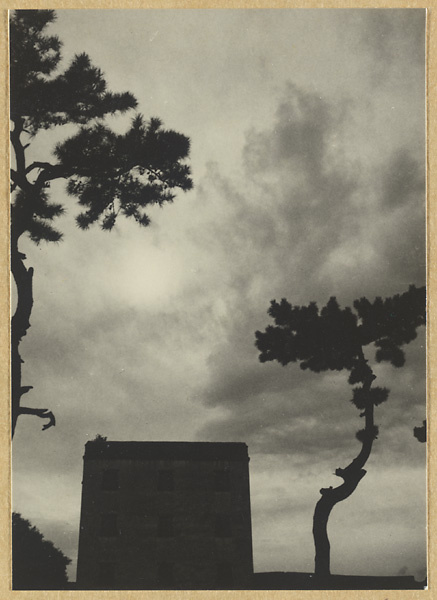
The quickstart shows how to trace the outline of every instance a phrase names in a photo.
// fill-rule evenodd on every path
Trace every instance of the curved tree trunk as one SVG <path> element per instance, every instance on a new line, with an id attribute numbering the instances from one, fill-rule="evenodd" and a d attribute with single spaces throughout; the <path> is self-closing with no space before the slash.
<path id="1" fill-rule="evenodd" d="M 374 406 L 370 401 L 363 414 L 365 421 L 365 435 L 360 453 L 345 469 L 337 468 L 335 474 L 343 479 L 344 483 L 335 488 L 324 488 L 320 489 L 321 497 L 316 505 L 313 518 L 313 534 L 315 549 L 315 575 L 319 581 L 330 576 L 330 545 L 327 530 L 328 519 L 333 508 L 337 503 L 349 497 L 356 488 L 366 472 L 363 468 L 371 452 L 374 436 Z M 368 392 L 375 377 L 373 373 L 363 384 L 363 389 Z M 363 354 L 360 359 L 365 360 Z"/>
<path id="2" fill-rule="evenodd" d="M 50 420 L 43 426 L 43 430 L 55 424 L 54 414 L 46 409 L 21 407 L 21 397 L 30 390 L 33 386 L 22 386 L 21 377 L 22 373 L 21 366 L 23 362 L 19 352 L 19 345 L 30 326 L 30 320 L 33 304 L 33 289 L 32 285 L 33 273 L 33 267 L 26 268 L 24 261 L 27 257 L 18 250 L 18 240 L 26 229 L 25 224 L 34 212 L 30 203 L 26 206 L 11 207 L 11 271 L 17 288 L 17 305 L 15 313 L 11 320 L 11 386 L 12 390 L 11 407 L 11 427 L 12 437 L 14 436 L 17 420 L 20 414 L 28 414 Z M 34 185 L 29 182 L 26 177 L 25 147 L 20 140 L 20 136 L 24 129 L 22 117 L 14 119 L 14 127 L 10 135 L 16 161 L 16 170 L 12 169 L 11 174 L 12 181 L 11 192 L 18 187 L 30 197 L 35 193 Z"/>
<path id="3" fill-rule="evenodd" d="M 13 241 L 11 248 L 11 271 L 17 287 L 17 305 L 15 313 L 11 321 L 11 376 L 12 398 L 11 414 L 12 422 L 12 437 L 14 434 L 17 420 L 20 413 L 20 403 L 22 395 L 31 389 L 31 386 L 22 387 L 21 382 L 21 368 L 22 360 L 19 351 L 19 345 L 22 339 L 26 334 L 30 326 L 30 319 L 33 303 L 33 295 L 32 286 L 33 268 L 26 269 L 24 263 L 25 255 L 18 251 L 17 241 Z"/>
<path id="4" fill-rule="evenodd" d="M 33 267 L 26 268 L 24 264 L 25 255 L 18 251 L 17 240 L 11 242 L 11 271 L 17 287 L 17 305 L 15 313 L 11 321 L 11 385 L 12 389 L 11 410 L 11 424 L 12 438 L 14 435 L 18 417 L 22 414 L 27 414 L 49 420 L 43 427 L 43 430 L 55 425 L 55 418 L 52 412 L 47 409 L 21 407 L 21 397 L 30 390 L 33 386 L 23 386 L 21 381 L 22 377 L 21 366 L 23 362 L 19 352 L 20 343 L 30 327 L 30 320 L 33 304 L 33 291 L 32 287 Z"/>
<path id="5" fill-rule="evenodd" d="M 315 576 L 322 578 L 330 576 L 330 545 L 327 530 L 328 519 L 333 508 L 337 503 L 345 499 L 351 495 L 358 485 L 359 481 L 363 478 L 366 473 L 365 469 L 358 469 L 348 475 L 344 483 L 340 486 L 336 488 L 326 488 L 319 490 L 322 496 L 317 503 L 315 509 L 313 519 L 313 533 L 315 548 Z"/>

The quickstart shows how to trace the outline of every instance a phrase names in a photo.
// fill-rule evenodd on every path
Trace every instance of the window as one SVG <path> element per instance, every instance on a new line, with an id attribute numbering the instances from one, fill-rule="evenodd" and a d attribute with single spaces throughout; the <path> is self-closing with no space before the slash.
<path id="1" fill-rule="evenodd" d="M 229 515 L 225 514 L 217 514 L 215 518 L 215 537 L 231 537 L 231 520 Z"/>
<path id="2" fill-rule="evenodd" d="M 118 470 L 112 469 L 108 469 L 110 470 L 105 470 L 102 474 L 101 489 L 105 491 L 114 491 L 119 489 L 119 474 Z"/>
<path id="3" fill-rule="evenodd" d="M 163 562 L 158 564 L 157 575 L 157 581 L 159 588 L 166 589 L 170 587 L 174 586 L 174 564 L 169 562 Z"/>
<path id="4" fill-rule="evenodd" d="M 222 562 L 217 565 L 217 587 L 224 589 L 232 589 L 234 584 L 233 577 L 232 565 L 227 562 Z"/>
<path id="5" fill-rule="evenodd" d="M 172 470 L 159 470 L 158 473 L 158 478 L 157 485 L 158 491 L 174 491 L 174 479 Z"/>
<path id="6" fill-rule="evenodd" d="M 230 490 L 230 474 L 229 470 L 216 470 L 214 473 L 214 490 L 218 492 L 225 492 Z"/>
<path id="7" fill-rule="evenodd" d="M 98 564 L 98 581 L 99 585 L 103 588 L 108 587 L 115 587 L 115 581 L 116 563 L 110 562 L 103 562 Z"/>
<path id="8" fill-rule="evenodd" d="M 157 535 L 159 537 L 170 537 L 174 536 L 174 530 L 173 515 L 161 515 L 158 520 Z"/>
<path id="9" fill-rule="evenodd" d="M 104 537 L 114 537 L 118 535 L 117 520 L 117 515 L 114 513 L 110 513 L 108 514 L 103 514 L 101 517 L 101 524 L 100 535 Z"/>

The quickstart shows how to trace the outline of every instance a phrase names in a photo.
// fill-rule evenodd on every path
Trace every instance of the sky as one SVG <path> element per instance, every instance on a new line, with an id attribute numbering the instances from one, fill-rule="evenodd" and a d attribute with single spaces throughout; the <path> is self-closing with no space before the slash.
<path id="1" fill-rule="evenodd" d="M 425 284 L 425 11 L 421 9 L 348 9 L 60 10 L 51 31 L 63 40 L 64 68 L 76 53 L 86 52 L 103 71 L 111 91 L 131 91 L 138 98 L 138 110 L 148 118 L 154 116 L 191 139 L 192 191 L 178 194 L 173 204 L 148 211 L 153 223 L 146 229 L 121 219 L 112 232 L 77 230 L 73 217 L 80 211 L 59 182 L 51 185 L 52 200 L 64 202 L 68 213 L 57 221 L 65 236 L 61 243 L 36 246 L 23 238 L 20 247 L 35 270 L 32 326 L 22 343 L 23 385 L 35 386 L 26 396 L 26 405 L 48 408 L 56 414 L 57 426 L 41 433 L 42 421 L 28 415 L 19 418 L 13 445 L 13 505 L 73 560 L 68 575 L 75 580 L 84 444 L 99 434 L 116 441 L 237 441 L 249 444 L 252 520 L 255 571 L 314 571 L 312 517 L 320 488 L 341 483 L 332 473 L 355 458 L 360 446 L 354 435 L 362 426 L 345 371 L 319 374 L 300 370 L 297 364 L 259 363 L 254 333 L 271 323 L 267 312 L 271 299 L 287 298 L 292 304 L 325 303 L 334 295 L 343 307 L 362 297 L 388 296 Z M 406 366 L 376 365 L 377 384 L 391 389 L 389 400 L 375 410 L 380 433 L 366 467 L 367 474 L 351 497 L 334 508 L 329 525 L 332 573 L 366 575 L 426 575 L 426 448 L 412 436 L 426 415 L 425 334 L 422 327 L 416 340 L 406 347 Z M 49 160 L 54 143 L 72 132 L 60 129 L 37 135 L 27 151 L 28 160 Z M 125 131 L 133 114 L 109 120 L 116 131 Z M 374 350 L 369 346 L 365 355 L 373 360 Z"/>

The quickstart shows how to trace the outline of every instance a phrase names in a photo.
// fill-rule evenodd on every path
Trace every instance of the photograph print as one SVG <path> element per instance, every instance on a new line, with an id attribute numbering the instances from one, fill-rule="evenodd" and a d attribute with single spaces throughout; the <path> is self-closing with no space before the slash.
<path id="1" fill-rule="evenodd" d="M 427 585 L 426 458 L 426 9 L 324 9 L 75 9 L 10 11 L 11 279 L 12 590 L 423 590 Z"/>

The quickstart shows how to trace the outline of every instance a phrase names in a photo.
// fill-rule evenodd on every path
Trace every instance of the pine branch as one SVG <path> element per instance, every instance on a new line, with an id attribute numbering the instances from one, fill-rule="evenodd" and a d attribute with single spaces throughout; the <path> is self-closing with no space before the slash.
<path id="1" fill-rule="evenodd" d="M 41 418 L 45 419 L 49 419 L 49 422 L 45 424 L 42 428 L 43 431 L 51 427 L 56 425 L 56 420 L 53 412 L 46 409 L 41 409 L 24 407 L 20 407 L 19 412 L 20 415 L 25 414 L 29 414 Z"/>
<path id="2" fill-rule="evenodd" d="M 67 178 L 73 174 L 72 170 L 65 167 L 62 165 L 58 164 L 56 165 L 51 165 L 47 168 L 41 171 L 36 179 L 34 184 L 37 189 L 41 189 L 48 182 L 57 179 L 63 178 L 63 179 Z"/>
<path id="3" fill-rule="evenodd" d="M 51 164 L 52 163 L 35 161 L 36 162 L 31 163 L 25 170 L 26 175 L 27 174 L 33 170 L 36 169 L 51 169 L 55 166 Z"/>

